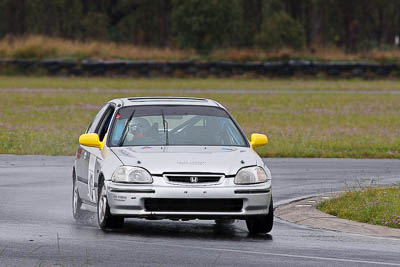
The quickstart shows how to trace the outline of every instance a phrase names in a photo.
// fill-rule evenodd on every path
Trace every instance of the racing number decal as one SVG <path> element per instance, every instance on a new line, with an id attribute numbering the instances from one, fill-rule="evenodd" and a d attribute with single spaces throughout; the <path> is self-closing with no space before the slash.
<path id="1" fill-rule="evenodd" d="M 96 158 L 94 155 L 90 154 L 89 158 L 88 175 L 88 196 L 90 201 L 95 202 L 95 197 L 94 180 L 94 172 L 96 160 Z"/>

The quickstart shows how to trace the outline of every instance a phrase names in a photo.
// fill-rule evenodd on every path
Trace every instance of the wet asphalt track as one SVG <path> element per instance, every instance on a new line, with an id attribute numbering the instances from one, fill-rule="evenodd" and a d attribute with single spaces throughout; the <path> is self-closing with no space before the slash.
<path id="1" fill-rule="evenodd" d="M 160 221 L 128 220 L 122 230 L 105 233 L 98 229 L 93 216 L 88 215 L 84 221 L 75 222 L 71 215 L 71 183 L 72 157 L 16 156 L 2 155 L 0 159 L 0 266 L 148 266 L 324 266 L 400 266 L 400 240 L 376 238 L 303 227 L 277 220 L 270 235 L 253 237 L 248 235 L 244 222 L 237 222 L 231 226 L 218 227 L 211 221 L 176 222 Z M 396 160 L 309 159 L 265 159 L 273 174 L 273 191 L 275 203 L 282 203 L 291 199 L 313 194 L 342 190 L 349 187 L 368 184 L 373 178 L 378 184 L 400 183 L 400 161 Z"/>

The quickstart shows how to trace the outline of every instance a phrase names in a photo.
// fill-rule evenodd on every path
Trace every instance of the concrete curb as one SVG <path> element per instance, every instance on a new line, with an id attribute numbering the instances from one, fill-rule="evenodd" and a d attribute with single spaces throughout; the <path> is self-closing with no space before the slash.
<path id="1" fill-rule="evenodd" d="M 322 212 L 315 208 L 321 202 L 337 196 L 338 193 L 330 193 L 306 198 L 279 205 L 275 210 L 275 216 L 282 220 L 301 225 L 322 229 L 337 231 L 354 234 L 386 238 L 400 239 L 400 229 L 391 228 L 383 226 L 367 224 L 339 218 Z"/>

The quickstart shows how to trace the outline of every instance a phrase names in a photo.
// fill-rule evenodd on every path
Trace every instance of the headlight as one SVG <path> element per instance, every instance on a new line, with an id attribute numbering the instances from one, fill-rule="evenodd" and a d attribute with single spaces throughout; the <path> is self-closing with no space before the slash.
<path id="1" fill-rule="evenodd" d="M 152 177 L 148 171 L 142 168 L 138 167 L 124 166 L 119 166 L 114 172 L 112 176 L 112 182 L 133 183 L 148 184 L 153 182 L 153 181 Z"/>
<path id="2" fill-rule="evenodd" d="M 253 184 L 266 182 L 271 179 L 271 177 L 269 173 L 267 174 L 265 170 L 261 167 L 247 167 L 249 168 L 244 168 L 239 171 L 236 176 L 234 180 L 235 184 Z"/>

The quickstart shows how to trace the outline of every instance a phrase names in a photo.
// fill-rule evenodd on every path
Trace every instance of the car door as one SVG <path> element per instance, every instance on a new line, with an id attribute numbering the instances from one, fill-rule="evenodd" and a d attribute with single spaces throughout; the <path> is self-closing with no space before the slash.
<path id="1" fill-rule="evenodd" d="M 97 203 L 97 196 L 98 180 L 100 172 L 100 169 L 104 159 L 103 151 L 97 148 L 87 147 L 88 154 L 89 154 L 87 175 L 88 179 L 87 184 L 87 195 L 89 203 Z M 114 114 L 115 108 L 114 104 L 110 104 L 102 116 L 97 125 L 94 132 L 98 134 L 100 142 L 105 141 L 106 136 Z"/>
<path id="2" fill-rule="evenodd" d="M 90 154 L 94 148 L 92 148 L 85 146 L 79 144 L 76 156 L 75 164 L 76 182 L 77 188 L 78 186 L 79 195 L 84 202 L 89 201 L 88 180 L 90 158 Z M 90 124 L 85 133 L 95 133 L 102 118 L 106 112 L 110 105 L 111 104 L 105 104 L 99 111 L 96 115 L 93 120 Z"/>

